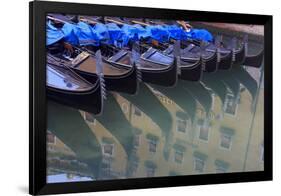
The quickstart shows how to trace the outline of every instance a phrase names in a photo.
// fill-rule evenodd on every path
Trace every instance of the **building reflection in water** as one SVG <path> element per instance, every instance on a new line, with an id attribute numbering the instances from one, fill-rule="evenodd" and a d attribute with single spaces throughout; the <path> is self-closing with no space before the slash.
<path id="1" fill-rule="evenodd" d="M 254 171 L 263 170 L 263 112 L 264 93 L 262 79 L 262 71 L 255 68 L 247 69 L 234 67 L 233 69 L 204 75 L 200 83 L 194 82 L 179 81 L 175 88 L 165 88 L 155 85 L 141 84 L 139 93 L 135 96 L 113 93 L 108 95 L 102 116 L 97 116 L 48 101 L 48 128 L 47 143 L 48 151 L 47 178 L 48 182 L 97 180 L 127 178 L 149 177 L 233 172 Z"/>

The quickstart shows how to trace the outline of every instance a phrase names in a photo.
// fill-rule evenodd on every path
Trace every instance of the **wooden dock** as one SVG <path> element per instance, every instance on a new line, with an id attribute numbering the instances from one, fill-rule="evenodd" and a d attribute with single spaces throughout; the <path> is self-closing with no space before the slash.
<path id="1" fill-rule="evenodd" d="M 241 24 L 225 23 L 197 22 L 191 22 L 192 26 L 193 26 L 196 28 L 205 28 L 213 32 L 218 32 L 227 34 L 235 36 L 240 35 L 247 34 L 249 35 L 249 39 L 251 39 L 259 41 L 263 41 L 264 33 L 264 26 L 262 25 L 249 25 Z"/>

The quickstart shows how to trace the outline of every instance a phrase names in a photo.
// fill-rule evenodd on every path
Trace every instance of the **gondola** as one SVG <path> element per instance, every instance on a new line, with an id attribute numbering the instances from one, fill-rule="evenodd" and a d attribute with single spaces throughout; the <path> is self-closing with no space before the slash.
<path id="1" fill-rule="evenodd" d="M 247 36 L 245 36 L 243 41 L 241 42 L 240 47 L 234 47 L 236 48 L 231 47 L 224 45 L 225 46 L 220 45 L 219 47 L 215 45 L 212 43 L 208 43 L 208 45 L 204 48 L 209 52 L 216 52 L 216 48 L 218 50 L 217 52 L 219 57 L 218 58 L 218 69 L 227 70 L 228 70 L 233 66 L 231 65 L 235 65 L 237 66 L 242 64 L 246 66 L 256 67 L 260 67 L 263 59 L 263 50 L 256 55 L 250 55 L 246 54 L 247 42 Z M 137 20 L 133 21 L 144 25 L 148 25 L 145 23 L 141 22 Z M 212 67 L 211 67 L 206 71 L 211 72 L 213 71 Z M 116 21 L 115 17 L 114 20 L 110 20 L 112 21 Z M 98 18 L 102 20 L 102 17 Z M 121 24 L 120 21 L 116 20 Z M 231 46 L 234 44 L 230 43 Z"/>
<path id="2" fill-rule="evenodd" d="M 190 47 L 185 48 L 181 53 L 181 61 L 183 65 L 187 62 L 189 63 L 201 61 L 202 71 L 204 72 L 213 73 L 217 71 L 218 70 L 219 60 L 220 62 L 219 56 L 217 50 L 213 51 L 208 51 L 206 46 L 197 46 L 193 44 L 191 44 Z"/>
<path id="3" fill-rule="evenodd" d="M 227 47 L 231 46 L 232 47 L 228 49 L 233 49 L 233 55 L 232 62 L 232 66 L 240 66 L 242 65 L 244 61 L 246 56 L 247 46 L 247 36 L 246 34 L 243 38 L 243 40 L 238 43 L 237 38 L 234 38 L 230 41 L 233 43 L 228 43 L 224 40 L 222 40 L 223 45 L 226 47 L 229 46 Z"/>
<path id="4" fill-rule="evenodd" d="M 199 56 L 202 55 L 203 65 L 203 71 L 211 73 L 215 72 L 219 69 L 223 70 L 227 70 L 231 69 L 233 63 L 234 55 L 234 51 L 231 49 L 227 49 L 221 46 L 216 46 L 215 44 L 211 43 L 204 43 L 205 46 L 204 46 L 200 48 L 200 45 L 196 45 L 189 42 L 189 46 L 181 51 L 181 56 L 182 62 L 187 62 L 185 61 L 193 62 L 197 60 L 198 60 Z M 171 47 L 165 50 L 165 52 L 169 54 L 172 50 L 173 48 Z"/>
<path id="5" fill-rule="evenodd" d="M 216 40 L 217 44 L 212 43 L 208 43 L 207 47 L 206 45 L 206 50 L 211 52 L 215 52 L 217 49 L 218 56 L 219 54 L 218 61 L 218 69 L 221 70 L 230 70 L 232 67 L 233 63 L 235 59 L 235 51 L 233 47 L 235 41 L 233 38 L 231 45 L 231 47 L 227 49 L 221 44 L 222 42 L 222 36 L 217 36 Z"/>
<path id="6" fill-rule="evenodd" d="M 90 112 L 97 115 L 102 112 L 103 105 L 103 101 L 104 89 L 102 88 L 103 84 L 103 79 L 98 77 L 95 78 L 91 83 L 82 78 L 77 74 L 71 70 L 66 67 L 62 67 L 53 65 L 54 64 L 47 63 L 46 69 L 47 75 L 46 87 L 47 89 L 47 96 L 51 99 L 55 101 L 72 107 Z"/>
<path id="7" fill-rule="evenodd" d="M 140 50 L 138 53 L 141 53 L 140 57 L 136 63 L 136 64 L 140 71 L 142 81 L 145 82 L 165 86 L 175 86 L 177 79 L 177 68 L 175 59 L 167 56 L 152 47 L 146 48 L 142 47 L 142 54 Z M 122 49 L 112 46 L 106 45 L 108 44 L 103 44 L 102 48 L 104 48 L 104 56 L 106 56 L 105 61 L 111 64 L 113 64 L 117 67 L 119 67 L 127 69 L 131 67 L 130 60 L 130 50 L 123 48 Z M 83 15 L 84 20 L 82 21 L 86 21 L 90 24 L 95 24 L 99 22 L 91 17 L 84 17 Z"/>
<path id="8" fill-rule="evenodd" d="M 247 54 L 243 63 L 243 65 L 247 66 L 252 67 L 260 68 L 262 64 L 263 60 L 264 52 L 262 49 L 258 54 L 254 55 L 249 55 Z"/>
<path id="9" fill-rule="evenodd" d="M 235 52 L 240 54 L 236 54 L 236 60 L 235 65 L 242 65 L 251 67 L 255 67 L 257 68 L 261 67 L 263 59 L 264 52 L 263 49 L 257 54 L 248 54 L 248 37 L 249 36 L 245 35 L 241 44 L 240 49 Z"/>
<path id="10" fill-rule="evenodd" d="M 177 82 L 177 67 L 175 58 L 170 58 L 164 55 L 155 49 L 151 47 L 147 51 L 140 55 L 140 57 L 136 63 L 141 73 L 141 77 L 143 82 L 160 85 L 168 87 L 175 86 Z M 129 68 L 131 65 L 128 63 L 130 59 L 130 52 L 125 49 L 115 50 L 116 53 L 107 58 L 106 61 L 120 67 Z"/>
<path id="11" fill-rule="evenodd" d="M 198 46 L 200 42 L 203 43 L 202 42 L 206 45 L 205 48 L 206 51 L 216 53 L 216 51 L 218 56 L 217 60 L 218 60 L 217 68 L 221 70 L 227 70 L 231 69 L 234 59 L 235 52 L 233 47 L 227 48 L 227 47 L 222 45 L 222 36 L 218 36 L 220 35 L 216 36 L 215 43 L 209 41 L 209 42 L 204 43 L 204 41 L 196 40 L 195 41 L 199 42 L 199 43 L 197 43 Z M 185 29 L 187 29 L 187 27 L 180 22 L 177 22 Z M 234 43 L 231 43 L 231 47 L 233 44 Z M 192 41 L 195 43 L 197 42 Z M 186 24 L 185 21 L 184 23 Z"/>
<path id="12" fill-rule="evenodd" d="M 207 51 L 201 47 L 198 47 L 192 44 L 189 45 L 189 46 L 184 49 L 181 49 L 180 54 L 180 78 L 184 80 L 195 81 L 199 81 L 202 76 L 202 71 L 211 73 L 216 72 L 218 64 L 218 59 L 217 54 L 218 53 L 214 52 Z M 163 53 L 170 57 L 173 57 L 173 52 L 174 48 L 171 44 L 168 48 L 163 51 Z"/>
<path id="13" fill-rule="evenodd" d="M 140 80 L 139 74 L 136 66 L 132 65 L 129 67 L 118 67 L 113 64 L 105 62 L 100 62 L 102 65 L 106 89 L 109 91 L 114 91 L 126 93 L 131 94 L 136 94 L 138 89 L 138 84 Z M 91 81 L 96 79 L 97 73 L 97 61 L 95 51 L 91 50 L 91 47 L 87 47 L 71 46 L 74 48 L 74 52 L 65 58 L 66 54 L 62 53 L 58 53 L 54 55 L 59 61 L 66 62 L 66 66 L 67 66 L 74 71 L 84 78 L 91 82 Z M 68 18 L 62 15 L 49 15 L 48 19 L 52 20 L 61 25 L 65 23 Z"/>
<path id="14" fill-rule="evenodd" d="M 219 69 L 225 70 L 229 69 L 233 66 L 239 66 L 243 65 L 246 66 L 259 68 L 262 64 L 264 52 L 262 49 L 258 54 L 250 55 L 247 52 L 248 43 L 247 39 L 247 35 L 246 34 L 240 44 L 240 47 L 235 47 L 236 43 L 236 38 L 233 38 L 230 44 L 228 44 L 232 47 L 226 46 L 225 46 L 219 49 L 220 51 L 220 58 Z M 210 45 L 206 50 L 214 51 L 214 47 L 211 43 Z M 227 48 L 229 49 L 224 49 Z"/>
<path id="15" fill-rule="evenodd" d="M 155 81 L 150 81 L 152 77 L 152 76 L 156 74 L 155 72 L 156 70 L 151 69 L 151 72 L 147 69 L 143 69 L 142 70 L 142 65 L 145 67 L 150 67 L 162 65 L 162 66 L 172 62 L 174 58 L 172 55 L 169 56 L 163 52 L 161 52 L 154 47 L 146 44 L 140 43 L 140 47 L 142 47 L 144 54 L 141 55 L 140 70 L 141 68 L 143 73 L 143 80 L 146 82 L 155 84 L 159 84 L 165 86 L 171 86 L 172 81 L 167 84 L 163 84 L 162 77 L 163 79 L 162 74 L 164 75 L 164 70 L 161 71 L 161 76 L 159 75 L 160 79 L 155 78 Z M 180 69 L 178 69 L 179 77 L 186 80 L 192 81 L 196 81 L 200 80 L 202 73 L 202 63 L 201 59 L 197 59 L 195 62 L 194 59 L 190 61 L 186 60 L 187 61 L 182 61 L 179 63 Z M 98 22 L 95 17 L 83 16 L 83 21 L 85 21 L 89 23 L 90 24 L 95 24 Z M 119 60 L 121 61 L 124 57 L 126 60 L 125 56 L 126 50 L 124 50 L 117 54 L 116 54 L 118 59 L 121 55 L 123 57 Z M 115 53 L 123 49 L 116 49 Z M 162 82 L 160 83 L 156 83 L 158 79 Z M 114 20 L 117 24 L 121 24 L 119 22 Z M 113 57 L 109 60 L 115 59 L 115 57 Z M 173 51 L 170 52 L 173 53 Z"/>
<path id="16" fill-rule="evenodd" d="M 227 45 L 225 41 L 222 41 L 221 43 L 223 47 L 219 47 L 218 49 L 222 51 L 219 52 L 220 56 L 220 58 L 224 59 L 223 60 L 220 64 L 222 70 L 229 69 L 232 67 L 230 66 L 239 66 L 243 64 L 245 60 L 246 56 L 248 41 L 247 35 L 245 35 L 243 39 L 238 46 L 236 43 L 237 42 L 236 38 L 234 38 L 230 41 L 233 43 L 228 43 Z M 209 46 L 213 47 L 213 44 L 211 43 L 210 42 Z M 210 49 L 213 51 L 214 51 L 214 49 Z M 231 64 L 228 63 L 232 62 L 231 63 Z"/>
<path id="17" fill-rule="evenodd" d="M 217 68 L 223 70 L 227 70 L 231 69 L 232 65 L 235 61 L 235 54 L 237 54 L 239 59 L 240 54 L 240 50 L 234 51 L 236 50 L 232 47 L 233 45 L 233 43 L 230 44 L 231 47 L 222 45 L 222 36 L 217 36 L 219 39 L 216 38 L 215 43 L 210 42 L 206 42 L 205 44 L 205 48 L 204 48 L 206 51 L 216 53 L 217 51 L 218 56 L 217 60 L 218 60 Z M 200 46 L 200 42 L 203 42 L 199 40 L 192 40 L 192 41 L 188 39 L 189 40 L 183 40 L 181 41 L 185 44 L 190 44 L 190 42 L 194 43 L 197 47 Z M 212 66 L 206 71 L 211 72 L 212 72 Z M 183 24 L 179 22 L 183 27 L 184 29 L 184 25 Z M 161 22 L 160 22 L 160 24 L 166 24 Z M 213 67 L 214 70 L 216 68 L 214 67 Z"/>
<path id="18" fill-rule="evenodd" d="M 233 60 L 235 57 L 234 58 L 234 54 L 233 50 L 231 50 L 227 52 L 225 52 L 225 53 L 221 51 L 221 50 L 220 48 L 218 52 L 220 55 L 220 60 L 218 66 L 219 69 L 224 70 L 230 70 L 232 68 Z"/>
<path id="19" fill-rule="evenodd" d="M 216 50 L 214 51 L 208 51 L 205 46 L 203 47 L 199 45 L 193 44 L 194 42 L 188 39 L 188 40 L 181 42 L 185 44 L 181 44 L 182 48 L 180 54 L 181 61 L 181 65 L 185 67 L 186 63 L 190 64 L 193 64 L 197 62 L 201 62 L 202 70 L 206 72 L 210 72 L 210 73 L 214 72 L 218 69 L 219 61 L 219 56 Z M 158 48 L 162 49 L 165 54 L 171 56 L 173 53 L 173 46 L 169 44 L 172 42 L 168 41 L 168 43 L 165 43 L 157 42 Z M 149 24 L 135 20 L 132 20 L 132 23 L 140 24 L 146 26 L 150 25 Z"/>
<path id="20" fill-rule="evenodd" d="M 214 52 L 207 51 L 193 44 L 188 42 L 187 46 L 185 45 L 184 49 L 181 49 L 180 54 L 180 61 L 181 79 L 184 79 L 192 81 L 196 81 L 200 80 L 202 74 L 201 71 L 202 70 L 206 72 L 215 72 L 218 68 L 218 61 L 219 61 L 218 57 L 219 57 L 216 51 Z M 147 45 L 155 47 L 158 49 L 162 50 L 164 54 L 168 56 L 173 57 L 173 46 L 172 42 L 168 41 L 168 43 L 164 43 L 162 42 L 156 41 L 156 45 L 153 39 L 152 43 L 149 43 L 145 42 Z M 132 20 L 131 23 L 139 24 L 145 26 L 149 26 L 150 24 L 142 22 L 136 20 Z M 115 20 L 109 19 L 110 21 L 114 21 Z M 119 22 L 120 23 L 121 22 L 117 20 L 117 22 Z M 107 18 L 104 20 L 108 20 Z"/>

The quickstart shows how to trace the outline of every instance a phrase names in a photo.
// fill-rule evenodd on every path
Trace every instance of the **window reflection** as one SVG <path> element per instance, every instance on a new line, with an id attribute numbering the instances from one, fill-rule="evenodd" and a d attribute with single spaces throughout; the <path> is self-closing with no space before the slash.
<path id="1" fill-rule="evenodd" d="M 220 147 L 224 149 L 230 149 L 232 144 L 233 134 L 234 136 L 234 130 L 230 128 L 225 127 L 221 127 L 220 132 L 221 130 L 220 143 Z"/>
<path id="2" fill-rule="evenodd" d="M 224 112 L 227 114 L 229 114 L 233 116 L 236 116 L 237 111 L 238 107 L 238 103 L 236 98 L 235 98 L 233 94 L 228 94 L 227 93 L 226 98 L 224 105 Z"/>

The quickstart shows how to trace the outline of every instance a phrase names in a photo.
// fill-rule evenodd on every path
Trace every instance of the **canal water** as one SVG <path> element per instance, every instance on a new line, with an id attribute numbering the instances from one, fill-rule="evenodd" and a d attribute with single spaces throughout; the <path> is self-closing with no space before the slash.
<path id="1" fill-rule="evenodd" d="M 47 147 L 47 183 L 117 179 L 147 177 L 220 173 L 254 171 L 260 171 L 264 170 L 263 153 L 264 109 L 263 68 L 246 68 L 242 66 L 226 71 L 219 71 L 215 73 L 204 73 L 202 80 L 198 82 L 189 82 L 179 80 L 177 86 L 173 88 L 168 88 L 147 84 L 141 84 L 138 94 L 134 96 L 116 93 L 109 93 L 105 102 L 105 107 L 102 115 L 96 116 L 86 112 L 62 105 L 52 101 L 48 100 Z M 249 51 L 255 55 L 262 47 L 262 43 L 255 41 L 249 41 Z"/>

